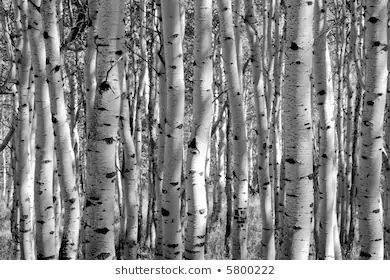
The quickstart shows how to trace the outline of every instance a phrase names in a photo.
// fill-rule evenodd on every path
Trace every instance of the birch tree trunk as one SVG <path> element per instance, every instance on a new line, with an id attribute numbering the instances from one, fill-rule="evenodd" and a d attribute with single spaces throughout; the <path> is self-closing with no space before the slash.
<path id="1" fill-rule="evenodd" d="M 334 95 L 332 85 L 332 72 L 328 45 L 326 36 L 327 34 L 327 12 L 326 1 L 322 0 L 315 1 L 315 18 L 314 31 L 315 37 L 313 57 L 313 68 L 315 91 L 319 112 L 320 119 L 319 128 L 319 152 L 320 156 L 319 169 L 319 237 L 318 259 L 335 259 L 334 248 L 334 223 L 333 219 L 334 215 L 333 211 L 335 206 L 337 173 L 335 168 L 337 168 L 336 148 L 335 137 Z"/>
<path id="2" fill-rule="evenodd" d="M 96 70 L 97 92 L 88 130 L 87 149 L 87 174 L 86 207 L 85 242 L 87 259 L 115 259 L 114 219 L 116 168 L 115 163 L 115 147 L 118 136 L 121 94 L 123 72 L 124 68 L 122 57 L 124 53 L 124 2 L 119 0 L 98 2 L 96 49 L 97 54 L 96 63 Z"/>
<path id="3" fill-rule="evenodd" d="M 182 252 L 181 221 L 180 217 L 181 181 L 182 167 L 184 115 L 184 75 L 183 66 L 182 33 L 183 29 L 182 25 L 179 0 L 167 0 L 161 2 L 162 6 L 163 32 L 166 73 L 166 79 L 167 93 L 166 108 L 170 109 L 166 111 L 165 120 L 164 174 L 163 179 L 161 208 L 163 237 L 163 255 L 165 259 L 182 259 Z"/>
<path id="4" fill-rule="evenodd" d="M 54 259 L 56 255 L 55 244 L 55 220 L 53 200 L 53 169 L 54 139 L 53 128 L 51 119 L 52 117 L 50 107 L 50 99 L 46 73 L 46 52 L 44 43 L 43 24 L 41 10 L 42 0 L 33 0 L 29 2 L 29 33 L 31 46 L 32 60 L 32 67 L 34 72 L 35 94 L 35 104 L 37 123 L 36 132 L 35 183 L 34 185 L 35 191 L 34 195 L 37 227 L 36 232 L 37 259 Z"/>
<path id="5" fill-rule="evenodd" d="M 385 135 L 386 136 L 385 140 L 385 144 L 387 155 L 387 159 L 385 163 L 385 183 L 384 206 L 384 256 L 385 259 L 390 259 L 390 161 L 389 157 L 390 137 L 390 94 L 389 95 L 390 89 L 390 78 L 388 75 L 387 86 L 387 93 L 386 97 L 387 113 Z M 387 34 L 388 38 L 387 39 L 389 45 L 390 35 L 390 23 L 388 20 Z M 387 59 L 387 66 L 390 76 L 390 56 L 388 52 Z M 388 5 L 388 17 L 390 14 L 390 5 Z"/>
<path id="6" fill-rule="evenodd" d="M 47 55 L 46 64 L 47 77 L 51 100 L 52 120 L 55 133 L 58 174 L 63 193 L 65 210 L 64 215 L 64 227 L 59 258 L 62 259 L 76 259 L 77 255 L 80 225 L 80 205 L 78 189 L 76 185 L 76 180 L 73 167 L 74 163 L 74 156 L 69 125 L 67 121 L 67 113 L 63 89 L 62 66 L 60 48 L 60 36 L 57 24 L 58 20 L 56 8 L 56 1 L 43 1 L 42 6 L 43 10 L 44 30 L 43 34 L 45 41 Z"/>
<path id="7" fill-rule="evenodd" d="M 233 234 L 233 259 L 247 259 L 247 215 L 248 193 L 248 154 L 246 145 L 247 139 L 246 126 L 244 110 L 244 100 L 240 85 L 239 75 L 237 65 L 237 56 L 234 33 L 234 27 L 232 19 L 232 13 L 231 0 L 218 0 L 219 15 L 222 38 L 222 42 L 224 65 L 227 80 L 229 101 L 232 118 L 232 132 L 233 166 L 232 170 L 234 190 L 234 204 L 232 232 Z"/>
<path id="8" fill-rule="evenodd" d="M 207 212 L 207 205 L 205 171 L 207 152 L 210 142 L 210 132 L 213 116 L 213 92 L 212 87 L 213 81 L 212 48 L 212 0 L 201 0 L 195 2 L 195 29 L 194 62 L 193 123 L 192 132 L 188 146 L 188 155 L 187 162 L 189 165 L 188 169 L 186 190 L 187 208 L 187 227 L 185 233 L 185 249 L 184 258 L 189 259 L 204 259 L 204 249 L 206 232 Z"/>
<path id="9" fill-rule="evenodd" d="M 266 99 L 264 89 L 264 84 L 262 70 L 262 63 L 260 43 L 260 38 L 257 36 L 255 28 L 256 24 L 256 17 L 254 13 L 253 0 L 246 0 L 245 5 L 246 11 L 247 31 L 251 52 L 253 88 L 254 88 L 257 122 L 257 137 L 258 171 L 259 185 L 261 200 L 260 204 L 261 208 L 262 226 L 262 239 L 261 243 L 262 259 L 275 259 L 275 247 L 274 224 L 273 215 L 272 192 L 270 179 L 269 158 L 269 147 L 267 107 Z"/>
<path id="10" fill-rule="evenodd" d="M 33 188 L 31 178 L 32 171 L 31 166 L 30 132 L 31 128 L 30 121 L 30 102 L 29 92 L 30 76 L 31 60 L 30 45 L 28 35 L 28 19 L 27 15 L 28 9 L 28 5 L 27 0 L 14 1 L 16 29 L 18 36 L 16 47 L 16 57 L 18 75 L 19 111 L 19 115 L 17 127 L 17 138 L 19 141 L 19 145 L 16 157 L 17 157 L 16 186 L 19 199 L 14 199 L 14 205 L 19 201 L 20 208 L 18 216 L 20 216 L 20 231 L 19 235 L 21 250 L 21 259 L 30 260 L 34 258 L 33 243 L 33 223 L 32 219 L 33 195 Z"/>
<path id="11" fill-rule="evenodd" d="M 157 2 L 158 10 L 160 47 L 158 51 L 158 81 L 159 91 L 158 95 L 159 103 L 159 114 L 158 133 L 157 150 L 158 148 L 157 163 L 157 171 L 155 183 L 155 187 L 156 207 L 157 211 L 156 216 L 156 252 L 155 250 L 156 259 L 163 259 L 162 244 L 163 235 L 162 228 L 162 216 L 161 209 L 162 189 L 164 169 L 164 161 L 165 139 L 165 116 L 167 96 L 166 95 L 167 91 L 166 82 L 165 63 L 163 58 L 164 54 L 163 30 L 161 14 L 161 4 L 159 0 Z"/>
<path id="12" fill-rule="evenodd" d="M 85 79 L 86 101 L 86 115 L 87 117 L 86 124 L 87 128 L 92 121 L 91 121 L 94 106 L 96 91 L 96 62 L 97 50 L 95 38 L 96 34 L 98 10 L 98 0 L 86 0 L 88 3 L 88 28 L 87 43 L 85 55 L 85 64 L 84 73 Z"/>
<path id="13" fill-rule="evenodd" d="M 138 168 L 135 152 L 135 146 L 133 138 L 131 134 L 130 121 L 130 115 L 129 94 L 126 92 L 127 88 L 124 78 L 123 85 L 124 83 L 121 105 L 121 127 L 122 143 L 124 150 L 124 160 L 122 171 L 124 198 L 123 196 L 126 219 L 125 240 L 125 251 L 124 255 L 125 259 L 133 260 L 137 259 L 138 242 L 137 238 L 138 230 Z"/>
<path id="14" fill-rule="evenodd" d="M 387 16 L 387 1 L 381 0 L 372 0 L 367 2 L 365 17 L 366 30 L 365 34 L 366 56 L 366 62 L 365 93 L 363 106 L 362 121 L 361 156 L 359 174 L 358 195 L 357 193 L 358 203 L 360 240 L 361 244 L 360 258 L 365 259 L 382 260 L 384 254 L 383 250 L 384 246 L 383 237 L 383 220 L 380 199 L 380 182 L 382 162 L 383 126 L 387 84 Z"/>
<path id="15" fill-rule="evenodd" d="M 311 84 L 310 77 L 312 61 L 312 48 L 313 36 L 312 32 L 313 2 L 294 0 L 287 6 L 286 67 L 284 80 L 283 99 L 283 127 L 285 171 L 285 189 L 286 195 L 284 240 L 285 258 L 290 259 L 308 259 L 312 226 L 314 197 L 313 196 L 313 165 L 312 142 L 311 95 Z"/>

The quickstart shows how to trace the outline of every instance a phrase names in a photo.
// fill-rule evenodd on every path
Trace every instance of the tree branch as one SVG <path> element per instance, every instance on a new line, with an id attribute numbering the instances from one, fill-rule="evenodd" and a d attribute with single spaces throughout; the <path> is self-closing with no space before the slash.
<path id="1" fill-rule="evenodd" d="M 7 146 L 10 141 L 11 140 L 15 130 L 13 126 L 9 129 L 9 130 L 3 141 L 0 146 L 0 152 L 4 150 Z"/>

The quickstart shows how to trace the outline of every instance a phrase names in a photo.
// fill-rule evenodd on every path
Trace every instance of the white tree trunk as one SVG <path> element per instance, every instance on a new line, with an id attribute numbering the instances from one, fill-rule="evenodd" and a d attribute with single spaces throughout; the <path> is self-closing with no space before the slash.
<path id="1" fill-rule="evenodd" d="M 365 90 L 362 118 L 361 154 L 360 161 L 358 192 L 357 196 L 358 200 L 359 224 L 360 239 L 361 245 L 360 258 L 379 260 L 383 259 L 384 250 L 383 231 L 383 220 L 380 199 L 380 185 L 382 162 L 383 126 L 387 84 L 387 12 L 387 1 L 381 0 L 372 0 L 367 2 L 367 8 L 365 15 L 366 33 L 365 31 L 366 63 Z"/>
<path id="2" fill-rule="evenodd" d="M 334 244 L 334 224 L 337 222 L 333 220 L 336 195 L 337 169 L 337 161 L 335 135 L 334 94 L 332 84 L 332 72 L 328 45 L 326 36 L 327 34 L 327 8 L 324 0 L 319 0 L 315 2 L 315 36 L 313 58 L 313 70 L 315 93 L 319 110 L 319 124 L 320 128 L 319 143 L 320 148 L 319 179 L 319 238 L 318 259 L 335 259 Z"/>
<path id="3" fill-rule="evenodd" d="M 212 54 L 212 0 L 201 0 L 195 2 L 195 29 L 194 62 L 193 123 L 192 132 L 188 146 L 188 155 L 187 159 L 188 169 L 186 190 L 187 208 L 187 225 L 185 239 L 185 249 L 184 258 L 189 259 L 204 259 L 204 249 L 206 232 L 207 212 L 207 205 L 205 171 L 207 152 L 210 142 L 210 132 L 213 116 L 213 96 L 212 85 L 213 81 Z"/>
<path id="4" fill-rule="evenodd" d="M 313 9 L 313 1 L 308 2 L 297 0 L 292 0 L 287 7 L 286 60 L 283 95 L 283 126 L 285 173 L 285 189 L 286 195 L 284 240 L 285 258 L 290 259 L 308 259 L 312 226 L 314 197 L 313 196 L 313 165 L 312 142 L 311 95 L 311 83 L 310 79 L 312 60 L 312 50 L 313 36 L 312 31 Z"/>
<path id="5" fill-rule="evenodd" d="M 267 107 L 266 99 L 264 89 L 264 83 L 262 69 L 262 63 L 260 43 L 260 39 L 256 35 L 256 23 L 253 5 L 253 0 L 246 0 L 245 5 L 246 9 L 247 31 L 251 51 L 252 71 L 252 75 L 255 98 L 257 122 L 257 142 L 258 164 L 256 168 L 258 171 L 258 178 L 261 200 L 260 204 L 262 221 L 262 232 L 261 251 L 262 259 L 275 259 L 275 241 L 272 196 L 272 190 L 270 177 L 269 158 L 269 139 Z"/>
<path id="6" fill-rule="evenodd" d="M 55 134 L 58 173 L 64 199 L 64 227 L 60 252 L 59 259 L 76 259 L 77 255 L 78 247 L 80 224 L 80 205 L 78 189 L 76 185 L 76 179 L 73 167 L 75 163 L 69 125 L 67 121 L 67 113 L 63 88 L 62 70 L 62 65 L 60 49 L 60 36 L 57 24 L 58 20 L 56 8 L 56 1 L 43 1 L 42 5 L 44 25 L 44 36 L 47 54 L 46 65 L 46 69 L 51 101 L 52 118 Z"/>
<path id="7" fill-rule="evenodd" d="M 163 32 L 166 74 L 167 98 L 166 102 L 165 129 L 164 171 L 162 191 L 161 208 L 163 236 L 163 255 L 165 259 L 182 259 L 181 217 L 180 219 L 181 182 L 184 123 L 184 76 L 183 65 L 182 34 L 183 28 L 180 13 L 180 0 L 167 0 L 161 2 L 163 25 Z"/>
<path id="8" fill-rule="evenodd" d="M 36 221 L 37 225 L 36 232 L 37 259 L 53 259 L 56 257 L 55 244 L 55 223 L 53 199 L 53 172 L 54 138 L 50 105 L 50 99 L 46 73 L 46 53 L 44 41 L 43 26 L 41 11 L 40 12 L 42 0 L 33 0 L 29 2 L 29 33 L 31 46 L 32 60 L 32 66 L 34 74 L 35 94 L 35 106 L 37 122 L 36 133 L 36 143 L 35 147 L 36 151 L 35 164 L 35 192 L 34 197 L 35 201 Z"/>
<path id="9" fill-rule="evenodd" d="M 31 128 L 30 119 L 30 109 L 32 109 L 29 102 L 30 101 L 29 92 L 30 78 L 31 58 L 29 38 L 27 32 L 28 22 L 27 13 L 28 7 L 27 0 L 18 1 L 14 0 L 15 12 L 16 31 L 20 38 L 17 42 L 16 47 L 16 56 L 18 76 L 19 111 L 19 115 L 17 127 L 17 138 L 20 142 L 16 156 L 18 161 L 16 168 L 16 184 L 20 206 L 20 234 L 19 234 L 21 249 L 21 258 L 29 260 L 34 259 L 33 242 L 33 223 L 32 219 L 33 195 L 33 188 L 31 178 L 32 169 L 31 164 L 31 146 L 30 132 Z M 14 201 L 15 205 L 18 202 Z"/>
<path id="10" fill-rule="evenodd" d="M 122 56 L 124 55 L 124 2 L 119 0 L 109 1 L 103 1 L 98 3 L 96 47 L 97 51 L 96 68 L 97 93 L 94 101 L 93 109 L 88 130 L 87 157 L 86 216 L 85 233 L 86 259 L 115 259 L 114 225 L 115 187 L 116 168 L 115 163 L 115 146 L 118 136 L 121 94 L 123 73 L 124 69 Z"/>
<path id="11" fill-rule="evenodd" d="M 222 40 L 224 67 L 227 79 L 227 83 L 229 104 L 232 116 L 233 162 L 233 167 L 232 171 L 234 188 L 234 211 L 232 231 L 233 235 L 233 259 L 247 259 L 247 216 L 248 194 L 248 154 L 246 144 L 247 140 L 246 125 L 244 109 L 244 99 L 241 89 L 237 64 L 237 56 L 234 33 L 234 27 L 232 17 L 232 13 L 231 0 L 218 0 L 219 15 Z"/>

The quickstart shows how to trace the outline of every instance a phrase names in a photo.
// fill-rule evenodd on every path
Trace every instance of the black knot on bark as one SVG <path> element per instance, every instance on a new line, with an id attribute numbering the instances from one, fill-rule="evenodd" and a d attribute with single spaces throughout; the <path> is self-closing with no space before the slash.
<path id="1" fill-rule="evenodd" d="M 298 50 L 299 49 L 298 45 L 294 42 L 292 42 L 290 46 L 291 49 L 294 50 Z"/>
<path id="2" fill-rule="evenodd" d="M 112 173 L 107 173 L 106 176 L 106 178 L 112 178 L 116 176 L 116 172 L 110 172 Z"/>
<path id="3" fill-rule="evenodd" d="M 161 212 L 162 216 L 166 216 L 164 217 L 169 216 L 169 211 L 165 210 L 167 209 L 161 208 Z"/>
<path id="4" fill-rule="evenodd" d="M 106 234 L 111 230 L 106 227 L 103 228 L 99 228 L 94 230 L 96 233 L 105 234 Z"/>
<path id="5" fill-rule="evenodd" d="M 290 164 L 294 164 L 297 163 L 295 159 L 291 158 L 287 158 L 286 161 L 286 162 Z"/>
<path id="6" fill-rule="evenodd" d="M 378 22 L 379 19 L 375 17 L 370 17 L 368 20 L 369 22 L 375 24 L 377 22 Z"/>
<path id="7" fill-rule="evenodd" d="M 102 81 L 104 82 L 100 83 L 99 88 L 100 90 L 105 91 L 109 90 L 110 88 L 110 84 L 106 81 Z"/>

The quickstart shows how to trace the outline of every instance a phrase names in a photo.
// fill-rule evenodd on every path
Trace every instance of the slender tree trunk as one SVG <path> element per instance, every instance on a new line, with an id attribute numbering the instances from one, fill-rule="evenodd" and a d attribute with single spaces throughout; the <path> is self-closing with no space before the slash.
<path id="1" fill-rule="evenodd" d="M 27 0 L 14 0 L 17 41 L 15 48 L 16 53 L 15 55 L 18 78 L 19 108 L 19 114 L 17 128 L 17 138 L 19 147 L 15 155 L 17 160 L 16 165 L 16 186 L 17 190 L 14 195 L 14 206 L 19 204 L 20 210 L 14 209 L 15 219 L 20 216 L 19 233 L 19 237 L 21 249 L 21 259 L 30 260 L 34 258 L 32 209 L 33 205 L 33 186 L 31 180 L 31 175 L 32 171 L 31 167 L 30 132 L 30 113 L 29 92 L 31 60 L 30 46 L 27 29 L 28 25 L 28 19 L 27 15 L 28 9 L 28 4 Z M 14 223 L 16 228 L 18 223 Z"/>
<path id="2" fill-rule="evenodd" d="M 164 175 L 163 179 L 161 209 L 163 236 L 163 255 L 165 259 L 182 259 L 182 248 L 180 207 L 181 191 L 183 151 L 184 105 L 184 80 L 183 61 L 182 42 L 183 30 L 181 18 L 179 0 L 167 0 L 161 2 L 162 6 L 163 31 L 166 74 L 167 97 L 166 104 L 166 108 L 165 121 Z"/>
<path id="3" fill-rule="evenodd" d="M 360 161 L 360 147 L 361 121 L 361 116 L 363 100 L 364 77 L 362 69 L 363 67 L 363 63 L 361 59 L 360 48 L 361 35 L 362 31 L 360 22 L 362 17 L 362 13 L 358 8 L 358 1 L 356 0 L 351 2 L 351 51 L 355 66 L 357 84 L 356 85 L 356 102 L 354 116 L 354 121 L 353 142 L 352 146 L 353 160 L 351 175 L 352 179 L 350 194 L 350 209 L 351 213 L 348 240 L 349 250 L 353 251 L 354 247 L 357 242 L 357 197 L 358 173 Z"/>
<path id="4" fill-rule="evenodd" d="M 37 227 L 36 231 L 37 259 L 54 259 L 56 255 L 55 246 L 55 221 L 53 203 L 53 172 L 54 138 L 50 105 L 50 99 L 46 71 L 46 52 L 44 43 L 43 24 L 41 10 L 41 5 L 42 1 L 38 0 L 29 1 L 29 16 L 30 24 L 29 33 L 31 46 L 32 60 L 32 67 L 34 72 L 35 94 L 35 106 L 37 119 L 36 140 L 35 189 L 35 206 Z"/>
<path id="5" fill-rule="evenodd" d="M 97 26 L 98 8 L 98 0 L 86 0 L 88 3 L 88 26 L 87 43 L 85 55 L 85 65 L 84 74 L 85 78 L 86 100 L 86 125 L 87 127 L 91 124 L 93 115 L 93 110 L 95 101 L 96 89 L 96 62 L 97 50 L 95 38 L 97 30 L 96 31 Z"/>
<path id="6" fill-rule="evenodd" d="M 97 30 L 96 45 L 97 50 L 96 67 L 97 94 L 94 103 L 88 131 L 87 148 L 87 175 L 86 208 L 85 241 L 87 259 L 115 259 L 114 226 L 115 184 L 116 171 L 115 162 L 115 146 L 118 136 L 120 108 L 121 84 L 124 69 L 122 57 L 124 53 L 124 2 L 119 0 L 98 2 Z"/>
<path id="7" fill-rule="evenodd" d="M 228 93 L 229 97 L 229 104 L 232 115 L 232 131 L 233 141 L 232 145 L 233 151 L 233 167 L 232 171 L 234 188 L 234 213 L 232 229 L 233 237 L 233 259 L 247 259 L 247 215 L 248 193 L 248 156 L 246 144 L 247 140 L 246 125 L 244 110 L 244 100 L 240 85 L 239 75 L 237 65 L 237 57 L 232 16 L 231 0 L 218 0 L 220 24 L 222 35 L 222 43 L 224 64 L 224 68 L 226 72 Z"/>
<path id="8" fill-rule="evenodd" d="M 385 144 L 387 156 L 385 163 L 385 179 L 384 200 L 383 198 L 384 206 L 384 256 L 386 260 L 390 259 L 390 161 L 389 157 L 390 149 L 390 78 L 388 75 L 387 86 L 387 93 L 386 97 L 387 113 L 385 133 Z M 388 20 L 387 32 L 388 40 L 388 44 L 390 41 L 390 23 Z M 387 67 L 390 76 L 390 56 L 388 52 L 387 61 Z M 390 14 L 390 5 L 388 5 L 388 18 Z"/>
<path id="9" fill-rule="evenodd" d="M 315 1 L 315 36 L 313 62 L 313 68 L 315 91 L 320 116 L 319 125 L 319 147 L 320 160 L 319 165 L 319 223 L 319 238 L 318 259 L 335 259 L 334 248 L 334 225 L 337 221 L 333 221 L 334 213 L 333 213 L 336 195 L 336 185 L 337 173 L 335 167 L 337 162 L 335 136 L 336 138 L 334 108 L 334 96 L 332 84 L 332 79 L 331 64 L 326 35 L 327 23 L 327 12 L 326 1 L 322 0 Z"/>
<path id="10" fill-rule="evenodd" d="M 312 32 L 313 2 L 292 0 L 287 7 L 286 64 L 283 101 L 283 127 L 285 163 L 285 179 L 286 196 L 284 237 L 285 259 L 308 259 L 311 235 L 313 214 L 313 165 L 312 142 L 311 95 L 311 83 L 310 78 L 312 59 L 312 48 L 313 36 Z"/>
<path id="11" fill-rule="evenodd" d="M 138 80 L 136 109 L 135 116 L 135 127 L 134 138 L 135 142 L 137 163 L 140 168 L 144 160 L 142 156 L 142 150 L 143 143 L 142 138 L 142 134 L 144 130 L 142 123 L 142 119 L 146 113 L 146 106 L 147 102 L 145 102 L 149 91 L 146 84 L 148 80 L 147 58 L 146 47 L 146 30 L 147 26 L 146 11 L 146 4 L 147 0 L 141 0 L 139 3 L 139 18 L 140 24 L 139 28 L 140 46 L 140 55 L 142 58 L 140 69 L 140 75 Z M 145 246 L 145 241 L 147 225 L 148 194 L 148 188 L 146 183 L 142 180 L 142 176 L 139 176 L 138 188 L 139 198 L 138 240 L 141 246 Z"/>
<path id="12" fill-rule="evenodd" d="M 50 94 L 51 100 L 52 120 L 55 133 L 57 162 L 59 179 L 63 192 L 65 213 L 64 211 L 64 227 L 59 259 L 76 259 L 77 255 L 80 225 L 80 206 L 79 195 L 74 170 L 74 156 L 69 125 L 67 121 L 67 113 L 63 89 L 62 66 L 60 48 L 60 36 L 57 22 L 58 20 L 56 8 L 56 1 L 43 1 L 44 36 L 47 56 L 46 62 L 47 66 L 46 68 Z"/>
<path id="13" fill-rule="evenodd" d="M 262 259 L 275 259 L 275 246 L 274 223 L 273 216 L 272 189 L 270 180 L 269 157 L 269 139 L 267 106 L 263 83 L 262 64 L 260 42 L 260 38 L 256 36 L 256 32 L 255 28 L 256 24 L 253 6 L 253 0 L 246 0 L 245 4 L 246 9 L 247 31 L 251 51 L 251 55 L 253 78 L 253 83 L 256 107 L 257 125 L 257 136 L 258 170 L 259 186 L 261 199 L 262 233 L 261 249 L 262 255 Z"/>
<path id="14" fill-rule="evenodd" d="M 212 85 L 213 81 L 212 48 L 212 0 L 201 0 L 195 2 L 195 26 L 194 69 L 193 116 L 193 123 L 192 132 L 188 146 L 188 156 L 187 160 L 188 168 L 188 179 L 186 187 L 187 211 L 187 225 L 185 239 L 185 249 L 184 258 L 189 259 L 204 259 L 204 248 L 206 232 L 207 212 L 207 205 L 205 171 L 207 152 L 210 142 L 210 132 L 213 116 L 213 96 Z"/>
<path id="15" fill-rule="evenodd" d="M 121 131 L 122 145 L 124 149 L 122 174 L 124 195 L 123 196 L 124 201 L 123 205 L 125 209 L 126 220 L 125 239 L 125 245 L 124 259 L 134 260 L 137 259 L 138 241 L 137 237 L 138 231 L 138 168 L 135 153 L 135 146 L 133 138 L 131 134 L 130 121 L 130 113 L 129 94 L 126 92 L 127 88 L 124 78 L 124 84 L 122 96 L 121 111 Z"/>
<path id="16" fill-rule="evenodd" d="M 365 31 L 366 61 L 365 94 L 364 98 L 362 120 L 361 160 L 360 162 L 358 192 L 357 195 L 358 200 L 359 222 L 360 240 L 361 244 L 360 259 L 374 259 L 379 260 L 383 259 L 383 250 L 384 246 L 383 237 L 383 220 L 380 202 L 380 182 L 382 162 L 383 126 L 387 84 L 387 1 L 381 0 L 373 1 L 367 1 L 367 8 L 365 15 L 366 33 Z"/>
<path id="17" fill-rule="evenodd" d="M 340 242 L 343 244 L 347 243 L 348 239 L 348 235 L 351 218 L 352 213 L 351 212 L 350 204 L 352 199 L 350 195 L 352 188 L 352 182 L 353 150 L 353 132 L 355 128 L 354 120 L 355 116 L 356 96 L 356 89 L 353 88 L 351 84 L 351 73 L 350 64 L 348 61 L 346 69 L 348 78 L 347 79 L 348 96 L 347 117 L 346 143 L 345 153 L 346 155 L 346 174 L 344 191 L 347 193 L 345 195 L 346 199 L 345 204 L 343 210 L 345 213 L 345 221 L 340 226 Z"/>
<path id="18" fill-rule="evenodd" d="M 232 194 L 233 190 L 232 189 L 232 180 L 233 182 L 232 173 L 232 159 L 231 152 L 232 154 L 231 131 L 231 120 L 230 111 L 228 107 L 227 111 L 226 132 L 226 183 L 225 187 L 226 199 L 226 222 L 224 242 L 226 258 L 230 256 L 231 247 L 230 244 L 230 240 L 232 228 L 233 205 Z"/>
<path id="19" fill-rule="evenodd" d="M 162 228 L 162 217 L 161 208 L 162 190 L 164 166 L 165 135 L 165 120 L 166 100 L 166 95 L 167 89 L 166 84 L 165 65 L 163 55 L 164 57 L 164 49 L 162 29 L 161 5 L 159 0 L 157 0 L 157 4 L 159 23 L 159 37 L 160 41 L 159 44 L 160 46 L 157 54 L 158 58 L 158 87 L 159 121 L 158 125 L 157 156 L 157 170 L 155 184 L 156 210 L 156 238 L 155 253 L 156 259 L 163 259 L 162 244 L 163 235 Z"/>

